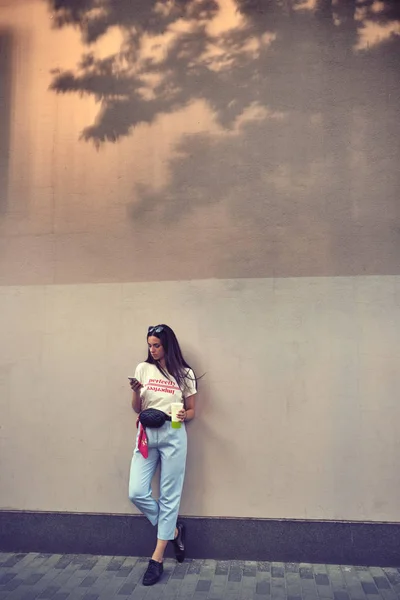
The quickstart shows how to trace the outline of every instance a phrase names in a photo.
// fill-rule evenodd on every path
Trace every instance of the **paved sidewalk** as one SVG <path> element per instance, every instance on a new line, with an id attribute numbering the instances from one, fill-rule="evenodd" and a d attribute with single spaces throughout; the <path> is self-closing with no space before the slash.
<path id="1" fill-rule="evenodd" d="M 276 600 L 400 600 L 400 568 L 387 568 L 285 563 L 272 562 L 189 560 L 180 565 L 171 559 L 166 559 L 163 579 L 153 587 L 142 587 L 141 578 L 148 562 L 147 558 L 76 555 L 22 554 L 0 553 L 0 600 L 28 600 L 41 599 L 64 600 L 142 600 L 205 599 L 259 600 L 263 599 Z"/>

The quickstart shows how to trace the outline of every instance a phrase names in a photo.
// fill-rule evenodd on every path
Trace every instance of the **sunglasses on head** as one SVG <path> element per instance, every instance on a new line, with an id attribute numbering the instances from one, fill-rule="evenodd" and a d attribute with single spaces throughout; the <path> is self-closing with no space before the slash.
<path id="1" fill-rule="evenodd" d="M 156 325 L 158 326 L 149 326 L 148 329 L 148 335 L 154 333 L 159 333 L 163 331 L 164 329 L 165 328 L 161 325 Z"/>

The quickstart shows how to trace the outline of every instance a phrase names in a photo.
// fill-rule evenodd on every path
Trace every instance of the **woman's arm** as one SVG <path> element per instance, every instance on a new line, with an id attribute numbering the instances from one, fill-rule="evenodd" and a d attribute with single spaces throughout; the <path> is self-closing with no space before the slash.
<path id="1" fill-rule="evenodd" d="M 142 385 L 137 379 L 131 379 L 130 382 L 131 388 L 133 392 L 132 402 L 132 406 L 133 410 L 137 413 L 141 413 L 141 400 L 140 391 L 143 386 Z"/>
<path id="2" fill-rule="evenodd" d="M 132 400 L 132 407 L 135 412 L 139 414 L 141 411 L 141 401 L 140 392 L 135 392 L 134 390 Z"/>
<path id="3" fill-rule="evenodd" d="M 178 420 L 187 421 L 189 421 L 194 419 L 195 415 L 195 404 L 196 394 L 194 394 L 184 399 L 185 400 L 185 404 L 186 410 L 183 410 L 179 412 L 177 416 L 182 415 L 182 418 Z"/>

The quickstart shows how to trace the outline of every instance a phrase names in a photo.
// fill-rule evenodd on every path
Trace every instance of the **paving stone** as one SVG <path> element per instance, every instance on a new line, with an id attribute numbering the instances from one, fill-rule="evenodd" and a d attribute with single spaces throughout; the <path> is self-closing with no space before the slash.
<path id="1" fill-rule="evenodd" d="M 89 587 L 93 585 L 97 579 L 97 577 L 95 576 L 87 576 L 81 581 L 80 586 L 81 587 Z"/>
<path id="2" fill-rule="evenodd" d="M 316 573 L 314 577 L 315 581 L 317 585 L 329 586 L 330 582 L 328 577 L 326 574 L 320 573 Z"/>
<path id="3" fill-rule="evenodd" d="M 52 585 L 43 590 L 43 592 L 39 594 L 38 598 L 41 599 L 52 599 L 55 594 L 59 591 L 60 591 L 60 587 L 58 586 Z"/>
<path id="4" fill-rule="evenodd" d="M 244 568 L 244 564 L 237 561 L 223 561 L 222 568 L 218 568 L 220 566 L 217 562 L 214 575 L 211 581 L 211 587 L 207 597 L 208 599 L 219 600 L 226 597 L 226 592 L 228 581 L 228 576 L 234 579 L 238 579 L 240 577 L 235 573 L 239 572 L 240 576 Z M 237 588 L 231 588 L 231 593 L 233 598 L 239 598 L 241 586 L 240 582 L 236 583 L 231 581 L 230 585 L 236 584 Z"/>
<path id="5" fill-rule="evenodd" d="M 73 557 L 71 556 L 62 556 L 56 564 L 55 567 L 57 569 L 63 569 L 70 565 L 73 559 Z"/>
<path id="6" fill-rule="evenodd" d="M 182 580 L 185 576 L 188 570 L 189 566 L 187 563 L 178 563 L 175 567 L 171 575 L 171 579 L 177 579 Z"/>
<path id="7" fill-rule="evenodd" d="M 129 575 L 132 570 L 132 566 L 121 566 L 121 567 L 116 574 L 117 577 L 121 577 L 125 578 Z"/>
<path id="8" fill-rule="evenodd" d="M 22 583 L 25 585 L 34 585 L 43 578 L 44 574 L 45 573 L 31 573 L 24 579 Z"/>
<path id="9" fill-rule="evenodd" d="M 322 600 L 334 600 L 334 593 L 330 585 L 326 586 L 317 586 L 317 593 L 318 597 Z"/>
<path id="10" fill-rule="evenodd" d="M 2 585 L 6 584 L 14 578 L 15 578 L 17 574 L 15 573 L 10 572 L 8 573 L 3 573 L 5 574 L 0 577 L 0 585 Z"/>
<path id="11" fill-rule="evenodd" d="M 0 552 L 0 569 L 3 565 L 5 561 L 6 562 L 12 555 L 13 557 L 15 553 L 9 552 Z"/>
<path id="12" fill-rule="evenodd" d="M 297 563 L 285 563 L 285 572 L 288 573 L 298 573 L 299 571 L 299 564 Z"/>
<path id="13" fill-rule="evenodd" d="M 314 574 L 312 568 L 308 567 L 300 567 L 299 569 L 300 577 L 303 579 L 314 579 Z"/>
<path id="14" fill-rule="evenodd" d="M 238 600 L 240 596 L 241 588 L 241 582 L 233 581 L 229 581 L 229 579 L 224 588 L 223 586 L 220 590 L 225 596 L 226 597 L 233 600 Z"/>
<path id="15" fill-rule="evenodd" d="M 308 567 L 302 567 L 301 565 L 300 569 L 300 582 L 302 593 L 303 600 L 313 600 L 318 598 L 317 587 L 314 580 L 312 568 Z"/>
<path id="16" fill-rule="evenodd" d="M 203 563 L 203 561 L 201 560 L 193 560 L 190 564 L 188 570 L 188 574 L 199 574 L 201 570 Z"/>
<path id="17" fill-rule="evenodd" d="M 191 598 L 195 592 L 198 580 L 198 574 L 188 574 L 182 582 L 182 584 L 177 595 L 177 597 L 182 599 Z"/>
<path id="18" fill-rule="evenodd" d="M 34 574 L 39 575 L 36 571 L 37 565 L 37 561 L 34 561 L 35 567 L 33 572 L 31 567 L 21 570 L 20 575 L 22 579 L 21 585 L 16 590 L 12 591 L 7 600 L 30 600 L 35 599 L 50 586 L 56 584 L 54 583 L 57 579 L 57 585 L 60 589 L 66 580 L 65 571 L 57 571 L 51 565 L 48 569 L 44 570 L 40 573 L 41 577 L 36 582 L 29 585 L 25 584 L 26 579 L 28 579 L 30 575 Z M 59 582 L 58 576 L 63 575 L 63 577 Z M 39 569 L 44 569 L 46 568 L 40 565 Z"/>
<path id="19" fill-rule="evenodd" d="M 242 578 L 243 571 L 243 567 L 242 566 L 237 564 L 238 563 L 232 563 L 229 570 L 228 581 L 231 582 L 241 582 Z"/>
<path id="20" fill-rule="evenodd" d="M 136 557 L 126 557 L 122 565 L 122 568 L 128 567 L 133 568 L 139 561 L 140 560 Z"/>
<path id="21" fill-rule="evenodd" d="M 32 589 L 26 589 L 25 587 L 23 595 L 19 595 L 18 598 L 21 600 L 36 600 L 37 597 L 40 591 Z M 16 588 L 18 589 L 14 591 L 13 590 L 9 596 L 7 593 L 7 600 L 14 599 L 15 597 L 15 593 L 21 590 L 21 588 Z"/>
<path id="22" fill-rule="evenodd" d="M 274 578 L 284 578 L 285 574 L 285 570 L 284 565 L 278 565 L 273 563 L 271 566 L 271 576 Z"/>
<path id="23" fill-rule="evenodd" d="M 55 554 L 38 554 L 30 564 L 30 568 L 37 570 L 40 568 L 45 570 L 46 574 L 50 569 L 53 569 L 63 555 Z"/>
<path id="24" fill-rule="evenodd" d="M 120 589 L 118 593 L 118 595 L 130 595 L 136 587 L 137 584 L 133 582 L 129 583 L 124 583 L 122 587 Z"/>
<path id="25" fill-rule="evenodd" d="M 400 573 L 398 569 L 394 568 L 384 568 L 383 570 L 387 578 L 392 585 L 396 585 L 400 584 Z"/>
<path id="26" fill-rule="evenodd" d="M 327 565 L 327 571 L 331 584 L 334 589 L 342 589 L 345 587 L 345 583 L 341 569 L 340 565 Z"/>
<path id="27" fill-rule="evenodd" d="M 95 557 L 90 557 L 92 558 L 83 561 L 80 567 L 81 570 L 89 570 L 93 569 L 97 562 L 97 558 Z"/>
<path id="28" fill-rule="evenodd" d="M 129 573 L 128 577 L 121 581 L 122 584 L 129 583 L 137 583 L 141 582 L 144 573 L 147 567 L 147 565 L 143 563 L 138 562 L 132 568 L 130 573 Z M 118 572 L 117 575 L 118 577 Z"/>
<path id="29" fill-rule="evenodd" d="M 363 582 L 368 582 L 374 584 L 374 582 L 372 574 L 370 570 L 371 569 L 362 570 L 356 569 L 357 574 L 360 581 Z"/>
<path id="30" fill-rule="evenodd" d="M 312 567 L 314 574 L 327 574 L 327 569 L 325 564 L 321 564 L 316 563 L 312 564 Z"/>
<path id="31" fill-rule="evenodd" d="M 243 569 L 243 577 L 252 577 L 252 578 L 256 577 L 257 571 L 257 563 L 253 562 L 246 562 Z"/>
<path id="32" fill-rule="evenodd" d="M 117 571 L 122 567 L 124 560 L 125 559 L 119 558 L 114 558 L 110 560 L 109 565 L 108 565 L 106 570 L 109 571 Z"/>
<path id="33" fill-rule="evenodd" d="M 60 588 L 65 587 L 69 590 L 70 581 L 79 582 L 87 575 L 83 572 L 79 572 L 79 564 L 74 564 L 71 562 L 65 569 L 61 570 L 53 568 L 45 569 L 43 578 L 38 582 L 37 586 L 43 590 L 50 585 L 56 585 Z"/>
<path id="34" fill-rule="evenodd" d="M 286 592 L 285 579 L 283 578 L 272 578 L 271 581 L 271 597 L 275 600 L 286 600 Z"/>
<path id="35" fill-rule="evenodd" d="M 12 591 L 19 587 L 23 580 L 16 577 L 6 583 L 1 586 L 1 589 L 4 591 Z"/>
<path id="36" fill-rule="evenodd" d="M 120 600 L 212 600 L 334 600 L 400 600 L 400 572 L 396 567 L 387 568 L 354 566 L 297 564 L 293 563 L 241 561 L 188 560 L 181 564 L 172 559 L 166 559 L 164 566 L 165 571 L 160 583 L 149 588 L 142 585 L 142 577 L 148 562 L 147 558 L 80 555 L 63 555 L 43 553 L 22 554 L 2 553 L 0 558 L 0 600 Z"/>
<path id="37" fill-rule="evenodd" d="M 69 600 L 77 600 L 83 597 L 92 590 L 86 587 L 81 587 L 82 582 L 89 577 L 87 571 L 79 569 L 82 562 L 81 560 L 71 560 L 68 566 L 61 570 L 54 569 L 53 571 L 56 575 L 52 582 L 54 585 L 58 585 L 60 588 L 60 593 L 68 593 Z M 107 566 L 111 557 L 99 557 L 95 566 L 90 572 L 90 577 L 97 577 Z"/>
<path id="38" fill-rule="evenodd" d="M 26 554 L 24 557 L 17 561 L 15 567 L 17 570 L 21 569 L 25 569 L 31 566 L 32 561 L 36 560 L 38 555 L 37 553 L 29 553 L 31 554 Z"/>
<path id="39" fill-rule="evenodd" d="M 377 577 L 373 577 L 375 583 L 378 589 L 382 590 L 383 589 L 390 589 L 390 584 L 386 577 L 384 576 L 375 576 Z"/>
<path id="40" fill-rule="evenodd" d="M 183 585 L 183 580 L 170 580 L 169 584 L 168 585 L 164 587 L 164 592 L 162 596 L 162 600 L 174 600 L 179 597 L 181 591 L 182 583 Z"/>
<path id="41" fill-rule="evenodd" d="M 271 591 L 271 585 L 269 581 L 258 581 L 256 585 L 256 594 L 261 595 L 270 595 Z"/>
<path id="42" fill-rule="evenodd" d="M 349 595 L 347 591 L 343 590 L 337 590 L 339 591 L 334 591 L 334 600 L 349 600 Z"/>
<path id="43" fill-rule="evenodd" d="M 342 572 L 346 585 L 346 587 L 349 593 L 351 600 L 365 600 L 366 598 L 365 593 L 362 587 L 359 579 L 357 574 L 357 570 L 352 566 L 342 566 Z"/>
<path id="44" fill-rule="evenodd" d="M 240 600 L 249 600 L 254 598 L 256 593 L 256 589 L 257 581 L 256 577 L 243 577 L 242 581 L 240 593 Z M 224 594 L 222 597 L 224 598 Z"/>
<path id="45" fill-rule="evenodd" d="M 87 592 L 99 594 L 99 598 L 106 593 L 108 594 L 110 598 L 115 594 L 124 583 L 124 581 L 115 577 L 115 572 L 111 571 L 111 572 L 105 569 L 91 586 L 87 588 Z M 75 588 L 75 594 L 76 592 L 76 586 Z"/>
<path id="46" fill-rule="evenodd" d="M 19 563 L 22 559 L 26 557 L 26 554 L 12 554 L 12 555 L 8 557 L 6 561 L 3 562 L 2 567 L 8 568 L 9 567 L 13 567 Z"/>
<path id="47" fill-rule="evenodd" d="M 286 584 L 286 590 L 288 599 L 293 598 L 301 597 L 302 593 L 300 574 L 296 572 L 286 572 L 285 576 Z"/>
<path id="48" fill-rule="evenodd" d="M 399 600 L 400 596 L 400 592 L 398 595 L 392 588 L 390 590 L 386 589 L 380 590 L 380 597 L 384 600 Z"/>
<path id="49" fill-rule="evenodd" d="M 363 589 L 366 594 L 371 595 L 379 595 L 379 593 L 375 583 L 368 582 L 362 581 L 361 584 Z"/>
<path id="50" fill-rule="evenodd" d="M 227 575 L 229 572 L 230 566 L 230 562 L 228 561 L 217 561 L 216 565 L 215 574 L 216 575 Z"/>
<path id="51" fill-rule="evenodd" d="M 200 579 L 197 584 L 196 589 L 197 592 L 207 592 L 210 590 L 211 584 L 211 580 L 208 580 Z"/>

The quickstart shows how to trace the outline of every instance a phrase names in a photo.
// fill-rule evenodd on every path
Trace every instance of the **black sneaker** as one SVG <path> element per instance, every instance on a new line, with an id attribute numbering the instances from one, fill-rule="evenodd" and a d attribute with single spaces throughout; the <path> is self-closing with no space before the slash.
<path id="1" fill-rule="evenodd" d="M 180 563 L 184 562 L 185 557 L 185 526 L 181 523 L 177 523 L 178 534 L 173 541 L 173 543 L 176 559 Z"/>
<path id="2" fill-rule="evenodd" d="M 161 577 L 163 573 L 163 563 L 158 562 L 152 559 L 150 559 L 148 567 L 143 577 L 143 582 L 142 580 L 144 586 L 149 586 L 153 585 L 158 582 Z"/>

